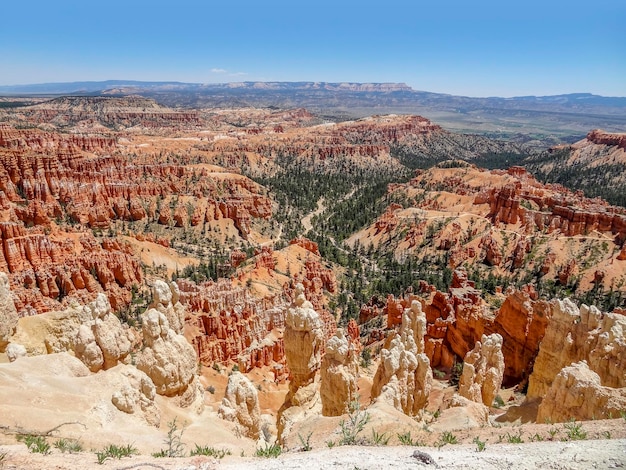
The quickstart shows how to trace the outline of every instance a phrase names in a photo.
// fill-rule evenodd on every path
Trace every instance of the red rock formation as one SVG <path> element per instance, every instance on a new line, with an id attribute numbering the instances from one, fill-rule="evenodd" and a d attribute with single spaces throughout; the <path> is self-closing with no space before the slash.
<path id="1" fill-rule="evenodd" d="M 503 339 L 502 351 L 505 359 L 505 368 L 504 377 L 505 383 L 516 383 L 527 380 L 532 370 L 532 364 L 539 350 L 539 346 L 545 332 L 551 313 L 549 304 L 545 301 L 533 301 L 530 293 L 526 290 L 520 290 L 508 295 L 497 313 L 493 323 L 488 324 L 486 329 L 490 333 L 499 333 Z"/>
<path id="2" fill-rule="evenodd" d="M 218 362 L 236 361 L 245 373 L 252 368 L 284 361 L 284 349 L 281 330 L 284 326 L 285 304 L 277 298 L 266 298 L 260 299 L 251 296 L 248 290 L 242 287 L 234 287 L 227 279 L 221 279 L 217 282 L 210 281 L 197 285 L 188 280 L 180 279 L 176 282 L 179 286 L 181 303 L 187 306 L 191 316 L 187 319 L 186 336 L 194 347 L 201 363 L 208 365 Z"/>
<path id="3" fill-rule="evenodd" d="M 295 244 L 320 257 L 319 247 L 318 249 L 318 244 L 310 240 L 305 237 L 299 237 L 290 241 L 290 246 Z"/>
<path id="4" fill-rule="evenodd" d="M 586 139 L 596 144 L 599 144 L 611 146 L 616 146 L 619 148 L 626 149 L 626 134 L 622 133 L 621 134 L 605 132 L 599 129 L 597 129 L 587 133 Z"/>
<path id="5" fill-rule="evenodd" d="M 26 229 L 19 223 L 4 222 L 0 224 L 0 231 L 2 242 L 2 251 L 0 255 L 0 268 L 8 272 L 18 311 L 23 315 L 27 312 L 42 312 L 60 308 L 68 302 L 63 299 L 71 297 L 77 298 L 84 302 L 92 300 L 98 292 L 105 291 L 113 308 L 118 309 L 130 302 L 130 290 L 133 285 L 140 285 L 143 278 L 141 267 L 128 245 L 107 238 L 101 242 L 97 241 L 90 232 L 73 234 L 57 231 L 52 235 L 46 235 L 36 228 Z"/>

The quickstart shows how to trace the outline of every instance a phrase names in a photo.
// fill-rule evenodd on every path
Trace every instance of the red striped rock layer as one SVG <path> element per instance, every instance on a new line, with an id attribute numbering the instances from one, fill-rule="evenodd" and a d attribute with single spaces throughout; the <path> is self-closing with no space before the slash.
<path id="1" fill-rule="evenodd" d="M 195 225 L 221 218 L 231 218 L 243 237 L 248 235 L 252 218 L 268 218 L 271 214 L 271 201 L 261 193 L 261 188 L 249 179 L 237 174 L 214 173 L 210 168 L 158 163 L 137 165 L 130 158 L 118 155 L 88 156 L 82 151 L 97 148 L 100 153 L 114 149 L 114 140 L 103 138 L 94 142 L 74 136 L 67 142 L 57 135 L 38 131 L 14 131 L 3 129 L 0 133 L 0 205 L 9 211 L 3 213 L 3 220 L 20 221 L 27 225 L 48 224 L 51 219 L 66 220 L 94 227 L 107 228 L 113 220 L 141 220 L 147 217 L 163 224 L 180 226 Z M 178 200 L 178 196 L 186 196 L 184 202 Z"/>
<path id="2" fill-rule="evenodd" d="M 0 253 L 0 270 L 8 272 L 17 310 L 23 315 L 61 309 L 70 297 L 88 301 L 93 300 L 98 292 L 105 292 L 113 308 L 117 310 L 130 302 L 132 285 L 141 285 L 143 277 L 140 264 L 131 252 L 130 247 L 113 239 L 96 240 L 91 232 L 67 233 L 57 231 L 48 236 L 37 228 L 26 229 L 22 224 L 3 221 L 0 225 L 2 249 Z"/>

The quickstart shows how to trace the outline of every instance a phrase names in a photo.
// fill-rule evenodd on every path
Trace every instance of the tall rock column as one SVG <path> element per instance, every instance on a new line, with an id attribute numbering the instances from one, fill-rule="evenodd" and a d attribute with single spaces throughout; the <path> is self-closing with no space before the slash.
<path id="1" fill-rule="evenodd" d="M 500 389 L 502 383 L 504 372 L 504 357 L 502 351 L 503 339 L 499 334 L 495 333 L 491 335 L 482 335 L 481 341 L 476 342 L 474 349 L 466 354 L 464 360 L 463 371 L 459 383 L 459 394 L 464 397 L 487 406 L 491 406 Z"/>
<path id="2" fill-rule="evenodd" d="M 144 348 L 137 355 L 137 368 L 147 374 L 153 382 L 159 395 L 171 396 L 180 396 L 180 406 L 189 406 L 202 395 L 197 373 L 197 360 L 195 350 L 185 338 L 170 327 L 166 314 L 154 308 L 150 308 L 142 316 L 142 325 Z"/>
<path id="3" fill-rule="evenodd" d="M 431 390 L 433 378 L 429 360 L 424 351 L 424 334 L 426 330 L 426 318 L 419 301 L 413 301 L 410 307 L 403 312 L 402 321 L 399 333 L 393 333 L 388 336 L 381 352 L 381 362 L 375 375 L 372 390 L 372 398 L 374 402 L 381 400 L 390 404 L 410 416 L 417 416 L 426 405 Z"/>
<path id="4" fill-rule="evenodd" d="M 338 329 L 335 335 L 327 341 L 324 357 L 322 361 L 320 391 L 322 403 L 322 415 L 327 416 L 340 416 L 349 412 L 350 403 L 356 399 L 358 388 L 357 384 L 358 366 L 358 358 L 352 343 L 346 338 L 342 329 Z"/>
<path id="5" fill-rule="evenodd" d="M 308 409 L 312 408 L 319 397 L 317 385 L 315 379 L 321 363 L 320 358 L 322 345 L 324 340 L 323 322 L 310 302 L 305 299 L 303 284 L 297 284 L 295 291 L 295 300 L 288 309 L 285 320 L 284 343 L 285 356 L 290 375 L 289 390 L 284 403 L 278 413 L 277 424 L 279 441 L 283 440 L 289 431 L 298 414 L 305 414 L 305 407 Z"/>
<path id="6" fill-rule="evenodd" d="M 296 299 L 287 312 L 285 323 L 284 342 L 287 365 L 290 371 L 289 397 L 294 405 L 300 405 L 308 401 L 316 391 L 316 387 L 312 387 L 317 373 L 321 364 L 320 355 L 324 337 L 322 320 L 304 295 L 304 287 L 299 283 L 296 288 Z"/>

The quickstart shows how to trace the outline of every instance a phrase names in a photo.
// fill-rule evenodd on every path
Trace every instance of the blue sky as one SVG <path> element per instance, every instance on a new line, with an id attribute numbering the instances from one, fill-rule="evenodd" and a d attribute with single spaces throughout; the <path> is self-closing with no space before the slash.
<path id="1" fill-rule="evenodd" d="M 590 92 L 607 96 L 626 96 L 626 1 L 531 0 L 465 1 L 442 0 L 330 1 L 191 1 L 76 0 L 56 1 L 3 0 L 0 10 L 0 85 L 69 81 L 120 79 L 199 82 L 263 81 L 404 82 L 418 90 L 475 96 L 510 96 Z"/>

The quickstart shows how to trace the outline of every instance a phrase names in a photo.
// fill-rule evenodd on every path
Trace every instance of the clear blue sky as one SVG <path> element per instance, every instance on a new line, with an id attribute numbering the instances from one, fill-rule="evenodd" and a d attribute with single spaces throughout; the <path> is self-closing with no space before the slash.
<path id="1" fill-rule="evenodd" d="M 240 81 L 308 81 L 405 82 L 415 89 L 471 96 L 511 96 L 590 92 L 607 96 L 626 96 L 626 1 L 534 0 L 454 0 L 316 1 L 180 0 L 174 1 L 4 0 L 0 8 L 0 85 L 69 81 L 120 79 L 199 82 L 204 83 Z"/>

